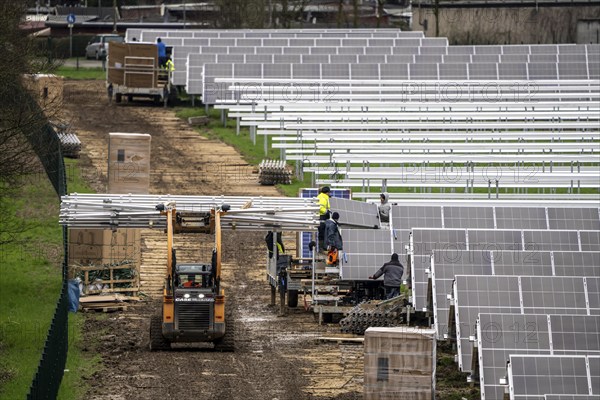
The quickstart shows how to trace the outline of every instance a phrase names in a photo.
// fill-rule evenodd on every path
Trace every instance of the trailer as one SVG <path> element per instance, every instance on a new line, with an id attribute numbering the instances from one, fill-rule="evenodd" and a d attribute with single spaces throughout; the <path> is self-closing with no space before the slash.
<path id="1" fill-rule="evenodd" d="M 116 43 L 110 43 L 107 59 L 107 69 L 106 82 L 109 99 L 114 99 L 116 103 L 121 103 L 125 97 L 129 102 L 134 98 L 146 98 L 154 100 L 154 102 L 167 104 L 175 99 L 177 95 L 176 87 L 171 83 L 172 71 L 165 69 L 159 65 L 158 50 L 156 45 L 145 43 Z"/>

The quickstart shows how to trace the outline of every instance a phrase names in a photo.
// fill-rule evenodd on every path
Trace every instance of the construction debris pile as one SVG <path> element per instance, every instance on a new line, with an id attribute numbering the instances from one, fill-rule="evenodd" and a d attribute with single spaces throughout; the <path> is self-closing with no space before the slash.
<path id="1" fill-rule="evenodd" d="M 261 185 L 290 184 L 292 181 L 292 170 L 288 166 L 285 161 L 277 160 L 270 160 L 266 159 L 261 162 L 259 166 L 258 180 Z"/>
<path id="2" fill-rule="evenodd" d="M 377 300 L 373 300 L 361 303 L 351 309 L 347 316 L 340 321 L 341 332 L 363 335 L 368 327 L 393 327 L 401 325 L 404 321 L 404 316 L 403 309 L 407 303 L 406 299 L 403 295 L 385 301 Z"/>

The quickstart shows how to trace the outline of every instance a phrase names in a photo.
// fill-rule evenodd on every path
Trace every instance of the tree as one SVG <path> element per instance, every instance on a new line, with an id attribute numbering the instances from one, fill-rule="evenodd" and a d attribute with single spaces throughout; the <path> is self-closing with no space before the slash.
<path id="1" fill-rule="evenodd" d="M 45 58 L 36 56 L 34 42 L 18 27 L 23 19 L 28 1 L 24 0 L 14 0 L 0 3 L 0 70 L 0 97 L 2 101 L 0 107 L 0 205 L 10 200 L 11 192 L 17 189 L 22 178 L 25 174 L 39 171 L 39 162 L 33 147 L 43 148 L 44 143 L 40 143 L 42 136 L 38 135 L 49 120 L 45 109 L 40 107 L 25 83 L 27 74 L 53 71 L 54 66 L 50 65 Z M 0 228 L 0 244 L 11 240 L 13 234 L 25 228 L 21 226 L 7 226 L 3 224 Z"/>

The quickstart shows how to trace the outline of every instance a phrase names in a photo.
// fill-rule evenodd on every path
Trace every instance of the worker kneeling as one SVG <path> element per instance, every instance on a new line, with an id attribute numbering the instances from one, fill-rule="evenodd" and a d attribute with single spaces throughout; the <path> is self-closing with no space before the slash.
<path id="1" fill-rule="evenodd" d="M 386 299 L 390 299 L 399 296 L 400 292 L 400 287 L 402 283 L 402 279 L 404 272 L 404 268 L 400 261 L 397 253 L 393 253 L 391 256 L 391 260 L 383 265 L 375 274 L 369 277 L 369 279 L 377 279 L 385 274 L 384 279 L 384 286 L 386 295 Z"/>

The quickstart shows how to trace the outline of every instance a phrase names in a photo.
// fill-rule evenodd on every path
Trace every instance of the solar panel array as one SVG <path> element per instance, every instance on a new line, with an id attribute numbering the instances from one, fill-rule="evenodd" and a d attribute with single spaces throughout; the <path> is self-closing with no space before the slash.
<path id="1" fill-rule="evenodd" d="M 509 388 L 511 400 L 544 400 L 546 394 L 559 395 L 564 394 L 573 395 L 600 396 L 600 357 L 588 355 L 572 355 L 567 356 L 553 355 L 510 355 L 510 363 L 508 369 Z"/>
<path id="2" fill-rule="evenodd" d="M 505 314 L 492 314 L 480 313 L 477 323 L 477 341 L 478 358 L 474 360 L 478 364 L 473 366 L 474 371 L 478 371 L 480 375 L 482 399 L 502 399 L 505 387 L 499 381 L 506 376 L 506 364 L 511 353 L 517 352 L 524 355 L 584 355 L 593 354 L 600 355 L 600 316 L 570 315 L 549 315 L 533 314 L 527 315 Z"/>
<path id="3" fill-rule="evenodd" d="M 588 297 L 598 297 L 598 282 L 600 278 L 594 277 L 569 277 L 493 276 L 457 275 L 454 284 L 454 310 L 456 325 L 456 336 L 458 352 L 459 366 L 463 372 L 471 372 L 473 352 L 471 338 L 476 335 L 475 328 L 479 313 L 534 314 L 581 315 L 600 315 L 600 304 L 588 302 Z M 588 282 L 593 284 L 588 286 Z"/>

